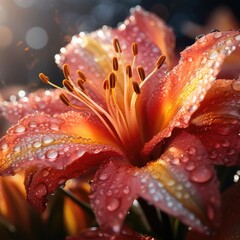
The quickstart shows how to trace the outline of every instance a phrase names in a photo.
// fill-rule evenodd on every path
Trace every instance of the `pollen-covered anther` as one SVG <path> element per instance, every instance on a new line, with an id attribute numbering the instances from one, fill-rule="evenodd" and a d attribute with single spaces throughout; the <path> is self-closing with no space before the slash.
<path id="1" fill-rule="evenodd" d="M 144 81 L 145 77 L 146 77 L 144 69 L 140 66 L 138 67 L 137 68 L 138 75 L 141 81 Z"/>
<path id="2" fill-rule="evenodd" d="M 63 67 L 63 73 L 66 79 L 69 79 L 70 75 L 70 69 L 68 64 L 64 64 Z"/>
<path id="3" fill-rule="evenodd" d="M 79 78 L 78 80 L 77 78 L 77 83 L 80 88 L 84 93 L 85 91 L 85 89 L 83 85 L 84 82 L 83 79 Z"/>
<path id="4" fill-rule="evenodd" d="M 104 90 L 108 90 L 110 86 L 109 85 L 109 80 L 107 79 L 106 78 L 103 82 L 103 88 Z"/>
<path id="5" fill-rule="evenodd" d="M 133 81 L 132 84 L 134 91 L 136 94 L 140 94 L 141 92 L 139 85 L 136 81 Z"/>
<path id="6" fill-rule="evenodd" d="M 127 65 L 126 68 L 126 75 L 130 78 L 132 78 L 132 67 L 129 65 Z"/>
<path id="7" fill-rule="evenodd" d="M 47 77 L 44 73 L 40 73 L 39 76 L 40 79 L 43 83 L 48 84 L 49 82 L 49 77 Z"/>
<path id="8" fill-rule="evenodd" d="M 62 94 L 59 95 L 60 100 L 67 106 L 70 106 L 71 105 L 69 100 L 66 96 L 66 95 L 62 93 Z"/>
<path id="9" fill-rule="evenodd" d="M 74 91 L 74 87 L 70 82 L 69 80 L 65 79 L 62 81 L 63 87 L 64 85 L 65 89 L 66 87 L 69 92 L 73 92 Z"/>
<path id="10" fill-rule="evenodd" d="M 116 37 L 113 41 L 113 46 L 116 53 L 122 53 L 122 51 L 120 43 L 118 39 Z"/>
<path id="11" fill-rule="evenodd" d="M 162 66 L 166 59 L 166 56 L 165 55 L 161 55 L 158 59 L 155 64 L 155 68 L 158 69 Z"/>
<path id="12" fill-rule="evenodd" d="M 133 56 L 136 56 L 138 53 L 138 45 L 135 41 L 132 45 L 132 52 Z"/>
<path id="13" fill-rule="evenodd" d="M 110 87 L 111 89 L 115 88 L 116 84 L 116 76 L 113 72 L 109 74 L 109 79 Z"/>
<path id="14" fill-rule="evenodd" d="M 82 71 L 78 70 L 77 69 L 77 73 L 80 79 L 81 78 L 85 83 L 87 79 L 85 75 Z"/>
<path id="15" fill-rule="evenodd" d="M 118 62 L 117 57 L 113 57 L 113 70 L 116 71 L 118 70 L 118 66 L 119 66 Z"/>

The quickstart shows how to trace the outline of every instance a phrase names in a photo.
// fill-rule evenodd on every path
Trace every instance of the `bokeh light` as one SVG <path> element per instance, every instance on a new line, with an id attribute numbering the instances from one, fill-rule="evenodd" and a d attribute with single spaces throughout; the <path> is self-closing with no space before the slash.
<path id="1" fill-rule="evenodd" d="M 10 45 L 12 41 L 13 35 L 13 34 L 10 28 L 6 26 L 0 26 L 0 48 L 4 48 Z"/>
<path id="2" fill-rule="evenodd" d="M 37 1 L 38 0 L 14 0 L 15 3 L 20 7 L 24 8 L 28 8 L 34 5 Z"/>
<path id="3" fill-rule="evenodd" d="M 48 41 L 48 35 L 45 29 L 44 29 L 40 27 L 34 27 L 30 29 L 29 29 L 26 34 L 26 42 L 28 45 L 30 47 L 34 49 L 40 49 L 45 47 Z"/>

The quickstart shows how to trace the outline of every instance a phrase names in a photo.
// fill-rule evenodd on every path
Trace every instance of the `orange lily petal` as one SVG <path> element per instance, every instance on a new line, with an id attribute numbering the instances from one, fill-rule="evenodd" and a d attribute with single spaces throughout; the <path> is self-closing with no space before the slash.
<path id="1" fill-rule="evenodd" d="M 239 134 L 240 126 L 240 116 L 239 112 L 240 104 L 240 81 L 236 80 L 216 80 L 197 111 L 193 115 L 190 123 L 189 131 L 198 137 L 206 147 L 209 153 L 210 158 L 214 164 L 235 165 L 240 163 L 239 155 L 240 151 L 240 138 Z"/>
<path id="2" fill-rule="evenodd" d="M 100 229 L 94 229 L 96 228 L 89 229 L 85 231 L 78 237 L 67 237 L 67 239 L 65 240 L 84 240 L 88 239 L 89 240 L 110 240 L 114 238 L 114 240 L 156 240 L 155 238 L 147 236 L 144 236 L 135 232 L 126 226 L 125 226 L 121 233 L 116 235 L 114 235 L 111 233 L 105 232 Z"/>
<path id="3" fill-rule="evenodd" d="M 228 32 L 218 32 L 209 34 L 201 38 L 193 45 L 185 49 L 181 54 L 179 65 L 166 75 L 162 82 L 162 86 L 154 91 L 146 102 L 142 101 L 141 104 L 141 108 L 143 112 L 147 111 L 147 117 L 145 124 L 148 129 L 152 129 L 152 132 L 149 132 L 149 136 L 156 135 L 150 142 L 145 145 L 144 153 L 149 153 L 154 146 L 163 138 L 169 135 L 174 127 L 187 127 L 191 116 L 203 99 L 216 77 L 225 58 L 233 52 L 240 44 L 240 34 L 236 31 L 230 31 Z"/>
<path id="4" fill-rule="evenodd" d="M 175 49 L 175 38 L 173 30 L 165 24 L 166 23 L 154 14 L 149 12 L 147 12 L 143 11 L 140 7 L 136 7 L 133 11 L 132 13 L 136 20 L 136 22 L 138 26 L 147 36 L 147 38 L 151 40 L 162 52 L 166 57 L 166 61 L 168 65 L 168 69 L 170 69 L 174 66 L 176 62 Z"/>
<path id="5" fill-rule="evenodd" d="M 95 115 L 87 111 L 85 112 L 70 112 L 63 114 L 51 116 L 46 114 L 41 114 L 29 115 L 20 121 L 14 126 L 8 130 L 7 135 L 0 140 L 0 163 L 1 161 L 0 171 L 1 175 L 5 175 L 13 173 L 17 170 L 31 166 L 41 165 L 50 166 L 60 169 L 65 167 L 86 153 L 95 153 L 107 151 L 115 152 L 119 152 L 114 147 L 113 140 L 104 126 Z M 106 145 L 110 143 L 113 145 Z"/>
<path id="6" fill-rule="evenodd" d="M 138 55 L 137 55 L 133 72 L 133 80 L 138 81 L 137 72 L 135 68 L 138 66 L 143 66 L 147 76 L 154 68 L 157 60 L 162 53 L 169 57 L 168 61 L 169 65 L 172 65 L 173 51 L 175 39 L 174 38 L 173 31 L 154 15 L 146 12 L 142 8 L 137 8 L 132 11 L 131 15 L 116 29 L 105 27 L 92 33 L 88 34 L 81 33 L 73 37 L 71 43 L 64 48 L 63 47 L 59 56 L 57 54 L 56 63 L 61 66 L 67 62 L 72 70 L 73 79 L 77 76 L 75 73 L 78 68 L 85 73 L 88 79 L 85 86 L 90 96 L 92 96 L 100 102 L 104 102 L 103 97 L 105 93 L 102 88 L 102 84 L 112 70 L 112 57 L 116 56 L 112 43 L 113 39 L 117 38 L 121 44 L 122 50 L 121 59 L 125 66 L 133 63 L 133 56 L 131 50 L 131 46 L 133 42 L 137 42 L 139 47 Z M 160 70 L 156 73 L 154 78 L 150 78 L 149 81 L 153 87 L 145 90 L 150 94 L 155 85 L 163 76 L 168 67 L 164 63 Z M 156 31 L 162 33 L 152 38 L 148 37 L 152 35 L 154 27 Z M 123 72 L 121 72 L 117 78 L 123 78 Z M 122 83 L 118 80 L 118 84 Z"/>
<path id="7" fill-rule="evenodd" d="M 240 210 L 239 206 L 240 202 L 240 188 L 239 182 L 231 187 L 225 192 L 223 194 L 222 200 L 223 204 L 222 209 L 223 207 L 223 215 L 224 217 L 222 222 L 219 228 L 213 235 L 209 236 L 204 235 L 196 232 L 194 231 L 190 231 L 188 235 L 187 240 L 222 240 L 237 239 L 239 236 L 240 228 L 239 224 L 240 218 Z"/>
<path id="8" fill-rule="evenodd" d="M 67 111 L 71 110 L 71 108 L 66 106 L 60 100 L 58 95 L 62 92 L 59 90 L 53 90 L 55 91 L 47 90 L 38 90 L 37 92 L 33 93 L 31 93 L 27 96 L 23 97 L 16 101 L 10 102 L 4 101 L 0 106 L 1 115 L 6 118 L 9 122 L 14 123 L 15 123 L 22 118 L 29 114 L 31 114 L 37 112 L 44 112 L 51 115 L 52 114 L 67 112 Z"/>
<path id="9" fill-rule="evenodd" d="M 100 167 L 95 176 L 92 186 L 92 194 L 90 197 L 97 220 L 100 225 L 101 229 L 111 230 L 116 233 L 120 231 L 125 217 L 134 200 L 140 196 L 145 199 L 150 203 L 172 215 L 178 217 L 185 223 L 201 231 L 207 231 L 209 227 L 218 227 L 220 215 L 219 208 L 220 206 L 218 188 L 218 182 L 213 168 L 210 163 L 207 153 L 199 140 L 193 136 L 186 133 L 183 133 L 176 137 L 168 147 L 165 153 L 156 161 L 150 163 L 141 169 L 132 166 L 128 163 L 121 160 L 113 160 Z"/>

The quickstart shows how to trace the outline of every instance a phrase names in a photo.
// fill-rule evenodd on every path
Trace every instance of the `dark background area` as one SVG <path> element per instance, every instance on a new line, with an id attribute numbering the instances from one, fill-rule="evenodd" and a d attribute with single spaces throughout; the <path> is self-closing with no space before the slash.
<path id="1" fill-rule="evenodd" d="M 182 50 L 186 45 L 193 43 L 194 39 L 186 36 L 183 25 L 190 22 L 202 25 L 206 24 L 214 9 L 220 6 L 228 7 L 234 14 L 236 18 L 240 19 L 240 0 L 223 1 L 187 0 L 164 0 L 160 1 L 152 0 L 68 0 L 0 0 L 0 87 L 2 93 L 6 93 L 5 89 L 17 85 L 24 85 L 23 89 L 30 90 L 43 86 L 38 78 L 38 72 L 43 72 L 55 79 L 61 79 L 62 75 L 54 61 L 54 55 L 71 40 L 71 36 L 82 31 L 92 31 L 99 28 L 103 25 L 107 25 L 115 27 L 129 14 L 129 9 L 136 5 L 140 5 L 147 10 L 155 13 L 164 19 L 174 30 L 176 34 L 178 50 Z M 18 92 L 22 87 L 17 87 Z M 7 98 L 11 95 L 8 92 Z"/>

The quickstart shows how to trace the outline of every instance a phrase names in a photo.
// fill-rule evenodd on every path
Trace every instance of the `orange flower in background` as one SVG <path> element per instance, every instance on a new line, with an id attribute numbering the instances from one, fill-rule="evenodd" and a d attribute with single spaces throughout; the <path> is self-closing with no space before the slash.
<path id="1" fill-rule="evenodd" d="M 239 116 L 238 112 L 240 95 L 239 81 L 235 80 L 215 80 L 226 57 L 240 46 L 240 33 L 236 31 L 213 32 L 201 38 L 194 44 L 183 51 L 178 65 L 174 67 L 174 32 L 155 16 L 137 7 L 126 21 L 116 29 L 105 27 L 95 32 L 88 34 L 81 33 L 73 37 L 71 43 L 61 50 L 61 54 L 56 56 L 56 61 L 63 69 L 65 77 L 62 88 L 51 82 L 47 76 L 40 74 L 40 78 L 58 90 L 40 91 L 13 103 L 4 102 L 1 106 L 3 115 L 14 124 L 0 141 L 0 175 L 8 175 L 25 169 L 25 184 L 28 199 L 38 210 L 44 210 L 48 195 L 71 178 L 76 178 L 90 171 L 95 174 L 91 186 L 90 201 L 99 226 L 97 230 L 90 230 L 82 234 L 79 239 L 143 239 L 150 239 L 133 232 L 125 231 L 124 220 L 134 200 L 140 197 L 157 208 L 179 219 L 196 230 L 207 233 L 218 227 L 221 217 L 221 208 L 217 177 L 213 164 L 235 165 L 239 163 Z"/>

